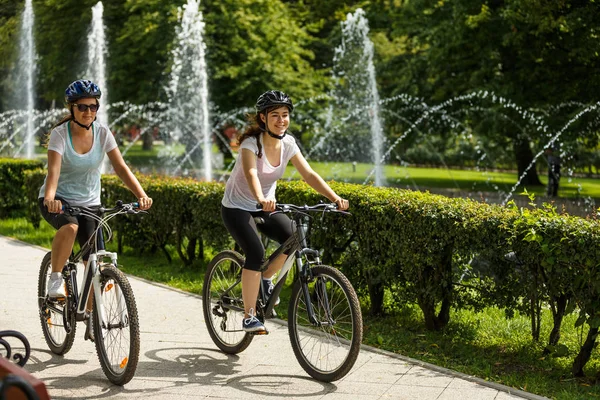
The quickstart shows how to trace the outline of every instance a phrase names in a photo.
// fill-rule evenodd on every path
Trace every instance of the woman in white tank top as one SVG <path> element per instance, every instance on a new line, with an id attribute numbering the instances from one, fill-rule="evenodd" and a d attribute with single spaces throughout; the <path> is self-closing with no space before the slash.
<path id="1" fill-rule="evenodd" d="M 291 99 L 284 92 L 272 90 L 261 95 L 256 102 L 256 114 L 253 119 L 253 124 L 239 139 L 239 155 L 230 177 L 227 182 L 222 204 L 222 217 L 226 227 L 234 239 L 244 252 L 246 259 L 242 275 L 242 297 L 244 302 L 245 314 L 242 329 L 250 332 L 266 330 L 263 324 L 255 317 L 253 306 L 256 302 L 260 283 L 269 294 L 273 284 L 271 278 L 280 270 L 286 257 L 285 253 L 280 255 L 263 274 L 263 278 L 261 283 L 259 268 L 264 260 L 264 249 L 253 217 L 260 216 L 265 220 L 260 229 L 269 237 L 281 243 L 292 234 L 290 219 L 281 214 L 269 215 L 275 208 L 276 201 L 275 196 L 277 180 L 282 177 L 287 165 L 290 160 L 304 180 L 319 193 L 336 203 L 342 211 L 349 207 L 348 201 L 338 196 L 320 176 L 309 166 L 292 136 L 287 134 L 293 105 Z M 257 210 L 257 204 L 262 205 L 262 210 Z"/>

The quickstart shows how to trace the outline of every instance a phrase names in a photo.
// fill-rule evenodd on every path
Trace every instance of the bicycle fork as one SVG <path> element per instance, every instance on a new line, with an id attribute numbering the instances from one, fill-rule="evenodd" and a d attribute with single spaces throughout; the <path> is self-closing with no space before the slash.
<path id="1" fill-rule="evenodd" d="M 88 264 L 90 271 L 85 272 L 93 275 L 89 281 L 92 285 L 94 296 L 94 300 L 96 304 L 96 310 L 101 327 L 109 329 L 112 328 L 107 322 L 104 305 L 102 299 L 102 290 L 107 292 L 113 290 L 115 291 L 116 303 L 116 312 L 118 313 L 120 320 L 118 324 L 120 326 L 124 326 L 128 323 L 127 318 L 126 306 L 119 285 L 108 285 L 102 289 L 101 282 L 101 271 L 98 270 L 100 267 L 98 263 L 99 258 L 109 257 L 113 265 L 117 266 L 117 254 L 103 250 L 101 250 L 91 255 Z M 78 311 L 83 311 L 86 301 L 82 298 L 80 301 Z M 89 292 L 89 288 L 86 288 Z"/>
<path id="2" fill-rule="evenodd" d="M 314 309 L 309 291 L 308 283 L 312 280 L 315 279 L 308 265 L 310 261 L 306 261 L 307 265 L 303 265 L 302 260 L 302 255 L 308 255 L 314 257 L 314 263 L 319 264 L 320 262 L 319 253 L 317 250 L 309 249 L 304 249 L 297 254 L 296 262 L 298 267 L 302 291 L 305 301 L 309 321 L 315 326 L 320 327 L 324 324 L 331 325 L 334 323 L 332 319 L 329 304 L 326 287 L 326 283 L 320 278 L 316 278 L 314 289 L 317 303 L 322 305 L 327 321 L 323 322 L 318 319 Z"/>

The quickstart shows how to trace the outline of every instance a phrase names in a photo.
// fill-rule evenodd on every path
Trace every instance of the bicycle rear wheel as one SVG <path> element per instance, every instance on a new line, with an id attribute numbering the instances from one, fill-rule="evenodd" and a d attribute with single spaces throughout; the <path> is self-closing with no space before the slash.
<path id="1" fill-rule="evenodd" d="M 51 266 L 51 252 L 48 252 L 43 259 L 41 264 L 38 281 L 38 302 L 40 319 L 43 333 L 46 342 L 53 353 L 61 355 L 67 353 L 71 348 L 75 339 L 76 323 L 76 316 L 74 312 L 69 312 L 72 297 L 68 294 L 67 298 L 63 299 L 52 300 L 47 297 L 48 289 L 47 285 L 52 271 Z"/>
<path id="2" fill-rule="evenodd" d="M 244 317 L 244 309 L 242 297 L 241 275 L 244 259 L 239 253 L 232 251 L 223 251 L 215 256 L 208 265 L 204 279 L 203 294 L 203 310 L 205 322 L 212 340 L 224 352 L 230 354 L 236 354 L 246 349 L 252 341 L 253 336 L 242 330 L 242 321 Z"/>
<path id="3" fill-rule="evenodd" d="M 98 359 L 105 374 L 110 381 L 117 385 L 124 385 L 133 378 L 138 364 L 140 345 L 138 313 L 132 289 L 125 275 L 113 265 L 101 265 L 101 304 L 94 303 L 93 330 Z M 99 306 L 102 310 L 103 320 L 100 319 Z"/>
<path id="4" fill-rule="evenodd" d="M 288 328 L 292 347 L 300 364 L 309 375 L 320 381 L 329 382 L 337 380 L 343 377 L 351 370 L 358 356 L 362 339 L 362 317 L 357 295 L 347 278 L 339 271 L 329 266 L 319 265 L 311 268 L 313 278 L 305 284 L 298 280 L 294 284 L 288 312 Z M 310 321 L 308 309 L 309 303 L 313 310 L 316 321 Z M 303 288 L 307 289 L 306 295 Z"/>

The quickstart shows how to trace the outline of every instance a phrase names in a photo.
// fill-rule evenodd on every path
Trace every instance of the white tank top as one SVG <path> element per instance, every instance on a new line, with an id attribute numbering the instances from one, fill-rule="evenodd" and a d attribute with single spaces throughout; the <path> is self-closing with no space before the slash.
<path id="1" fill-rule="evenodd" d="M 243 149 L 250 149 L 256 156 L 258 153 L 258 148 L 255 136 L 244 140 L 240 146 L 238 157 L 231 174 L 226 184 L 225 192 L 222 201 L 223 206 L 229 208 L 235 208 L 250 211 L 257 211 L 256 206 L 257 202 L 251 192 L 243 170 L 241 155 Z M 257 174 L 261 185 L 263 196 L 267 199 L 275 199 L 276 183 L 283 175 L 290 159 L 300 151 L 294 137 L 288 134 L 281 140 L 282 144 L 280 161 L 279 165 L 275 167 L 270 164 L 264 152 L 264 145 L 262 146 L 264 155 L 256 160 L 257 168 Z M 262 134 L 259 136 L 262 145 Z"/>

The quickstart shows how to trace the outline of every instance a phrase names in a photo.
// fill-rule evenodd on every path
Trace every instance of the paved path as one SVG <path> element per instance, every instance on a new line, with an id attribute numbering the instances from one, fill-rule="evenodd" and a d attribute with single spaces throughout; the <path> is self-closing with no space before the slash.
<path id="1" fill-rule="evenodd" d="M 286 325 L 268 321 L 270 335 L 256 338 L 247 350 L 236 356 L 222 354 L 212 342 L 204 325 L 200 297 L 130 277 L 140 315 L 141 337 L 140 361 L 134 379 L 123 387 L 113 386 L 105 377 L 98 362 L 93 344 L 83 340 L 83 325 L 78 326 L 77 337 L 72 349 L 64 357 L 52 354 L 45 343 L 39 321 L 36 302 L 38 268 L 46 250 L 0 236 L 0 330 L 19 330 L 29 339 L 33 352 L 25 368 L 45 383 L 52 399 L 201 399 L 265 399 L 352 400 L 356 399 L 481 400 L 544 399 L 538 396 L 440 368 L 364 346 L 354 368 L 344 379 L 331 383 L 321 383 L 309 377 L 301 368 L 295 358 L 289 342 Z"/>

